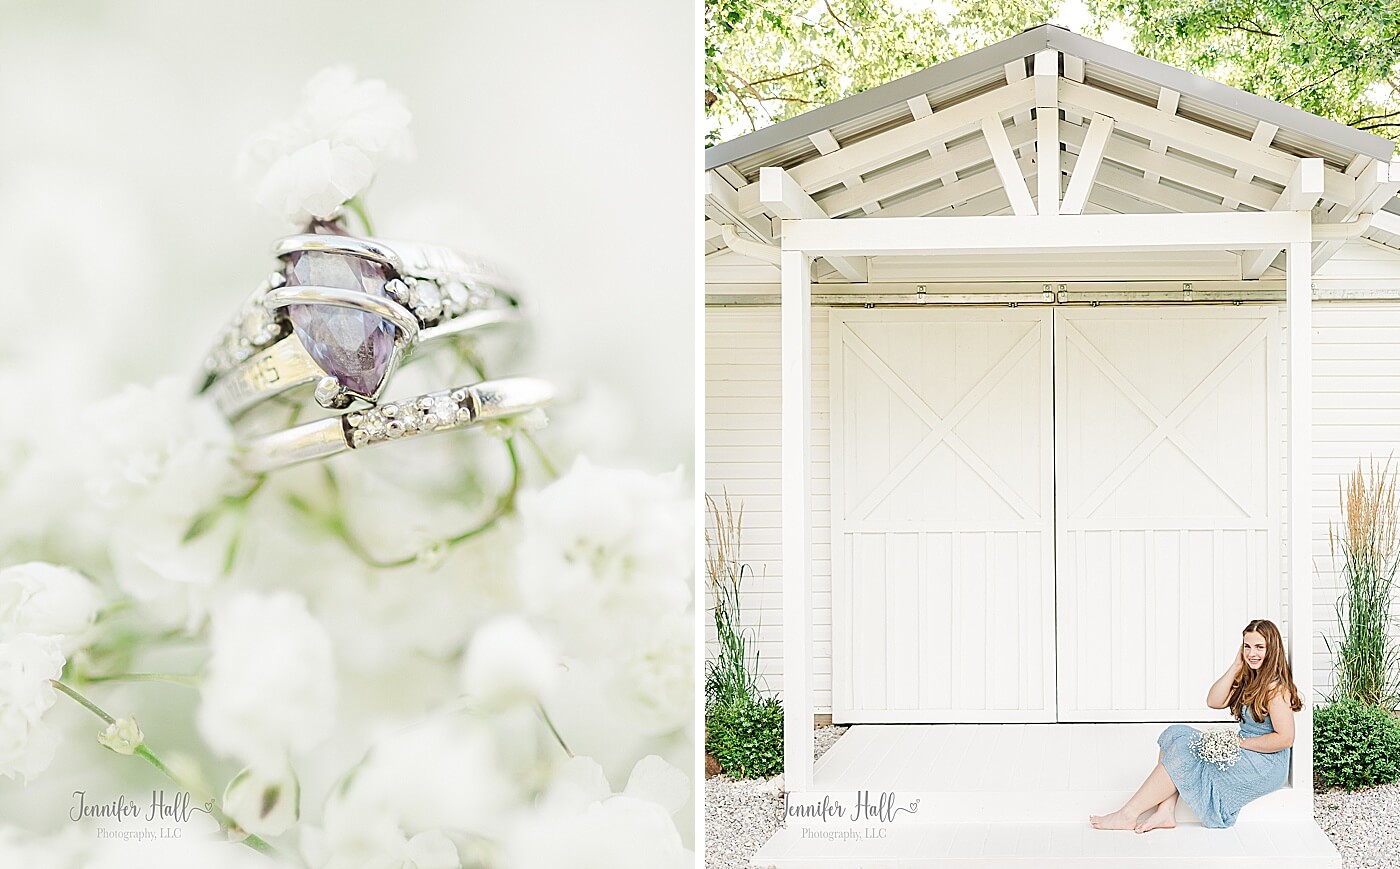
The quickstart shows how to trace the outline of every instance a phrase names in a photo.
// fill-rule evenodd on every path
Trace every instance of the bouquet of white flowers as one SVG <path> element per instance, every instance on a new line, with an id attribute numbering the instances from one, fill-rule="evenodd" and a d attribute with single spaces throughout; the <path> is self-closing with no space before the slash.
<path id="1" fill-rule="evenodd" d="M 1229 768 L 1238 760 L 1240 749 L 1239 735 L 1236 731 L 1227 729 L 1209 729 L 1191 738 L 1190 745 L 1204 762 L 1216 764 L 1221 770 Z"/>

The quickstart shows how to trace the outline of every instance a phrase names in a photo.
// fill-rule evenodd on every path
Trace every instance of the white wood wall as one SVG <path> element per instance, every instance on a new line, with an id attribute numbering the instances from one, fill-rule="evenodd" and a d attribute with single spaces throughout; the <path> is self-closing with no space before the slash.
<path id="1" fill-rule="evenodd" d="M 782 691 L 779 523 L 779 341 L 777 308 L 710 308 L 706 309 L 706 491 L 718 495 L 726 485 L 733 500 L 745 507 L 744 555 L 758 575 L 747 587 L 744 619 L 756 631 L 766 688 Z M 1335 634 L 1334 608 L 1339 582 L 1328 548 L 1327 524 L 1341 519 L 1336 490 L 1340 477 L 1374 454 L 1382 463 L 1393 450 L 1400 467 L 1400 302 L 1348 302 L 1314 304 L 1314 471 L 1313 476 L 1314 636 L 1313 677 L 1316 699 L 1330 690 L 1334 680 L 1322 633 Z M 813 485 L 815 708 L 819 714 L 831 711 L 830 428 L 828 381 L 828 310 L 819 307 L 813 311 Z M 1318 288 L 1400 291 L 1400 254 L 1369 243 L 1352 242 L 1316 275 Z M 1283 389 L 1286 385 L 1289 335 L 1283 326 Z M 1285 575 L 1282 599 L 1286 615 L 1289 584 Z M 1281 492 L 1286 517 L 1287 481 Z M 1287 466 L 1286 431 L 1281 460 Z M 1287 420 L 1286 396 L 1281 411 Z"/>

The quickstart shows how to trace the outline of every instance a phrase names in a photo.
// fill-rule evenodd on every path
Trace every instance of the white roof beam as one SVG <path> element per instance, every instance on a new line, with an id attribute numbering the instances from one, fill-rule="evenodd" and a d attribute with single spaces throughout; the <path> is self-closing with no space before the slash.
<path id="1" fill-rule="evenodd" d="M 960 180 L 957 184 L 937 189 L 914 197 L 884 210 L 881 219 L 888 219 L 892 217 L 922 217 L 950 208 L 962 206 L 993 191 L 1006 190 L 999 174 L 993 170 L 987 170 Z M 1032 165 L 1029 157 L 1020 157 L 1017 162 L 1023 173 L 1028 173 Z"/>
<path id="2" fill-rule="evenodd" d="M 1043 168 L 1037 170 L 1037 198 L 1039 215 L 1049 217 L 1059 216 L 1060 208 L 1060 180 L 1059 163 L 1060 147 L 1058 90 L 1060 53 L 1053 49 L 1043 49 L 1034 55 L 1034 66 L 1036 121 L 1036 151 L 1038 164 L 1043 164 Z"/>
<path id="3" fill-rule="evenodd" d="M 1279 129 L 1277 125 L 1261 120 L 1256 126 L 1255 130 L 1251 137 L 1251 142 L 1265 148 L 1271 147 L 1273 140 Z M 1244 166 L 1235 170 L 1235 178 L 1246 183 L 1250 182 L 1254 177 L 1254 173 Z M 1236 208 L 1240 203 L 1236 200 L 1226 197 L 1223 203 L 1230 208 Z"/>
<path id="4" fill-rule="evenodd" d="M 860 141 L 849 143 L 831 154 L 815 157 L 788 170 L 797 182 L 806 190 L 823 190 L 853 174 L 858 175 L 928 149 L 934 141 L 946 142 L 977 129 L 984 117 L 992 113 L 1003 114 L 1030 105 L 1033 96 L 1032 83 L 1027 79 L 1015 85 L 1003 87 L 946 108 L 926 118 L 908 123 Z M 763 207 L 759 201 L 757 184 L 751 183 L 739 191 L 739 203 L 746 213 L 758 213 Z"/>
<path id="5" fill-rule="evenodd" d="M 1327 223 L 1344 223 L 1360 222 L 1369 226 L 1374 214 L 1400 191 L 1400 162 L 1390 163 L 1374 159 L 1362 167 L 1355 181 L 1355 196 L 1350 202 L 1329 211 Z M 1331 258 L 1345 244 L 1345 239 L 1324 241 L 1314 247 L 1313 258 L 1314 271 Z"/>
<path id="6" fill-rule="evenodd" d="M 1091 122 L 1060 207 L 1060 214 L 1081 214 L 1087 202 L 1090 190 L 1099 171 L 1114 124 L 1113 118 L 1100 114 L 1095 114 Z"/>
<path id="7" fill-rule="evenodd" d="M 802 188 L 785 169 L 777 167 L 760 167 L 760 200 L 779 217 L 788 220 L 827 219 L 827 214 Z M 827 261 L 846 279 L 854 283 L 865 283 L 868 275 L 868 262 L 862 257 L 826 256 Z"/>
<path id="8" fill-rule="evenodd" d="M 1004 76 L 1008 86 L 1026 80 L 1026 67 L 1024 58 L 1019 58 L 1004 64 Z M 1029 122 L 1031 113 L 1027 110 L 1013 113 L 1013 123 L 1019 126 Z"/>
<path id="9" fill-rule="evenodd" d="M 1175 116 L 1168 116 L 1157 110 L 1121 96 L 1073 82 L 1062 82 L 1062 103 L 1073 106 L 1087 115 L 1095 111 L 1112 116 L 1119 127 L 1205 157 L 1234 168 L 1248 167 L 1257 175 L 1279 184 L 1286 184 L 1292 174 L 1296 158 L 1259 146 L 1247 139 Z"/>
<path id="10" fill-rule="evenodd" d="M 1272 210 L 1277 211 L 1288 211 L 1309 214 L 1320 198 L 1324 189 L 1324 166 L 1322 158 L 1301 158 L 1288 184 L 1280 195 Z M 1273 247 L 1247 252 L 1241 257 L 1241 278 L 1245 280 L 1257 280 L 1284 249 L 1284 244 Z"/>
<path id="11" fill-rule="evenodd" d="M 836 139 L 831 131 L 827 129 L 811 134 L 808 138 L 822 155 L 830 154 L 839 150 L 841 146 Z M 848 189 L 860 186 L 864 181 L 859 174 L 851 174 L 840 179 L 841 183 Z M 870 202 L 863 204 L 862 209 L 868 214 L 872 214 L 879 210 L 878 202 Z"/>
<path id="12" fill-rule="evenodd" d="M 771 244 L 773 242 L 771 224 L 766 217 L 760 214 L 745 214 L 739 203 L 739 198 L 734 188 L 714 171 L 705 173 L 705 204 L 716 211 L 714 218 L 719 224 L 729 224 L 742 229 L 751 235 L 757 243 Z"/>
<path id="13" fill-rule="evenodd" d="M 1295 212 L 1228 212 L 1216 214 L 1066 215 L 1050 222 L 1033 216 L 886 218 L 867 220 L 799 220 L 784 224 L 782 245 L 785 251 L 799 250 L 811 255 L 928 255 L 989 252 L 1041 253 L 1061 250 L 1083 252 L 1142 249 L 1163 250 L 1229 250 L 1254 249 L 1279 243 L 1306 242 L 1312 238 L 1309 217 Z"/>
<path id="14" fill-rule="evenodd" d="M 1017 215 L 1026 216 L 1036 214 L 1035 207 L 1028 190 L 1025 179 L 1012 149 L 1000 116 L 994 113 L 983 118 L 981 124 L 983 132 L 997 172 L 1000 177 L 1014 211 Z"/>
<path id="15" fill-rule="evenodd" d="M 933 112 L 926 94 L 921 94 L 906 101 L 915 120 L 929 117 Z M 936 161 L 949 152 L 946 143 L 940 139 L 933 142 L 929 147 L 928 152 L 931 158 Z M 956 183 L 958 179 L 955 171 L 944 172 L 939 176 L 942 183 L 946 186 Z"/>
<path id="16" fill-rule="evenodd" d="M 1066 54 L 1063 57 L 1064 77 L 1072 81 L 1084 82 L 1084 59 Z M 1083 117 L 1074 111 L 1065 111 L 1065 121 L 1069 124 L 1077 126 L 1082 123 Z"/>
<path id="17" fill-rule="evenodd" d="M 1157 110 L 1167 117 L 1174 117 L 1178 108 L 1180 96 L 1179 92 L 1163 87 L 1159 92 L 1157 104 Z M 1149 138 L 1149 149 L 1159 154 L 1165 154 L 1167 146 L 1165 142 L 1155 138 Z M 1148 180 L 1155 183 L 1160 177 L 1157 173 L 1147 172 Z"/>

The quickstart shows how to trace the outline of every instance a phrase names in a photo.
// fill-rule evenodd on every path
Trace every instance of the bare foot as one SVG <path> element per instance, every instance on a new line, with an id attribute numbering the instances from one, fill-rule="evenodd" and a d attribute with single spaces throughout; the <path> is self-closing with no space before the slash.
<path id="1" fill-rule="evenodd" d="M 1174 810 L 1169 812 L 1162 809 L 1158 809 L 1133 829 L 1140 834 L 1157 828 L 1170 829 L 1176 827 Z"/>
<path id="2" fill-rule="evenodd" d="M 1134 829 L 1137 819 L 1136 815 L 1130 816 L 1122 809 L 1107 815 L 1090 815 L 1090 824 L 1097 829 L 1112 830 L 1125 830 Z"/>

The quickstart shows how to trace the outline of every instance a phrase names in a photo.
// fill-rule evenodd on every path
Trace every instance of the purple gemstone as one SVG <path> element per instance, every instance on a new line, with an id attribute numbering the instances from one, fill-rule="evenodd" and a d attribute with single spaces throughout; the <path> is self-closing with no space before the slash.
<path id="1" fill-rule="evenodd" d="M 300 304 L 289 306 L 288 315 L 296 333 L 309 353 L 321 368 L 348 389 L 363 396 L 373 395 L 383 382 L 393 350 L 395 327 L 378 315 L 342 307 Z M 386 279 L 382 265 L 366 258 L 337 253 L 314 252 L 294 252 L 288 256 L 287 286 L 318 286 L 355 290 L 384 298 Z"/>

